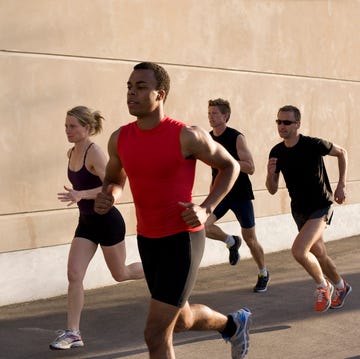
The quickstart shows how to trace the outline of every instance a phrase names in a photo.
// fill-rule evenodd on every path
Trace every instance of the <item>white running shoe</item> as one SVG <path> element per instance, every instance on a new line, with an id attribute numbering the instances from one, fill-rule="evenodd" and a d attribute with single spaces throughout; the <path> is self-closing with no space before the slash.
<path id="1" fill-rule="evenodd" d="M 249 331 L 251 322 L 251 318 L 252 314 L 249 309 L 243 308 L 235 312 L 230 314 L 232 317 L 237 328 L 235 333 L 232 337 L 228 338 L 223 336 L 226 342 L 231 342 L 231 349 L 232 359 L 241 359 L 245 357 L 248 351 L 249 345 Z"/>
<path id="2" fill-rule="evenodd" d="M 64 330 L 60 330 L 58 331 L 57 332 L 57 336 L 53 342 L 49 345 L 51 350 L 52 349 L 61 349 L 59 350 L 75 348 L 84 346 L 84 344 L 81 337 L 80 331 Z"/>

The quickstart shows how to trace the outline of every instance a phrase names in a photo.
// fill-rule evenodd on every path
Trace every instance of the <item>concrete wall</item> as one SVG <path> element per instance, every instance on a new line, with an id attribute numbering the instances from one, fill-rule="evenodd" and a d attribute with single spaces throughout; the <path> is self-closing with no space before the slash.
<path id="1" fill-rule="evenodd" d="M 66 152 L 69 147 L 64 132 L 64 120 L 67 109 L 82 104 L 101 110 L 106 119 L 104 132 L 93 139 L 105 149 L 110 133 L 121 125 L 133 120 L 128 114 L 126 103 L 126 82 L 133 66 L 138 62 L 147 60 L 161 63 L 169 71 L 172 83 L 165 110 L 171 116 L 208 129 L 207 102 L 210 98 L 223 97 L 231 102 L 233 114 L 229 124 L 244 133 L 255 160 L 256 172 L 252 177 L 259 238 L 267 251 L 289 248 L 293 225 L 288 217 L 289 203 L 286 188 L 274 196 L 268 195 L 264 185 L 268 152 L 279 140 L 274 120 L 279 107 L 286 104 L 295 104 L 303 111 L 302 133 L 325 138 L 345 147 L 349 153 L 348 202 L 336 211 L 344 230 L 332 237 L 359 233 L 360 173 L 358 162 L 360 126 L 356 116 L 360 113 L 360 93 L 358 64 L 360 56 L 360 1 L 225 0 L 221 3 L 210 0 L 191 1 L 131 0 L 61 0 L 0 0 L 0 110 L 1 116 L 0 155 L 0 245 L 1 287 L 6 289 L 8 297 L 0 296 L 1 305 L 66 293 L 66 257 L 77 219 L 77 208 L 66 208 L 55 196 L 68 182 L 66 176 Z M 135 219 L 131 195 L 127 187 L 119 207 L 127 223 L 129 261 L 138 256 L 134 243 Z M 195 201 L 200 202 L 207 192 L 210 179 L 210 170 L 199 163 L 194 193 Z M 91 288 L 109 283 L 107 272 L 100 255 L 94 262 L 96 275 L 88 275 L 86 285 Z M 222 245 L 209 241 L 204 264 L 228 260 Z M 333 158 L 325 158 L 333 186 L 337 180 L 337 163 Z M 233 215 L 224 217 L 225 226 L 238 231 Z M 278 235 L 274 219 L 284 230 Z M 45 288 L 44 280 L 54 283 Z"/>

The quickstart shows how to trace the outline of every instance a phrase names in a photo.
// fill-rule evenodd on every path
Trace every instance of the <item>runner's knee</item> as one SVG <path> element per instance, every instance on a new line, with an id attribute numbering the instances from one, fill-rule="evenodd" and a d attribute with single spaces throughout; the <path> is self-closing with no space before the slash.
<path id="1" fill-rule="evenodd" d="M 184 315 L 180 314 L 176 322 L 174 330 L 176 332 L 181 332 L 190 330 L 193 325 L 193 316 L 191 315 Z"/>
<path id="2" fill-rule="evenodd" d="M 83 281 L 83 280 L 85 273 L 81 270 L 80 270 L 75 266 L 69 266 L 67 272 L 68 281 L 72 283 L 79 282 Z"/>
<path id="3" fill-rule="evenodd" d="M 306 253 L 300 248 L 297 248 L 299 247 L 293 245 L 291 249 L 292 254 L 295 260 L 299 262 L 300 263 L 302 263 L 306 257 Z"/>

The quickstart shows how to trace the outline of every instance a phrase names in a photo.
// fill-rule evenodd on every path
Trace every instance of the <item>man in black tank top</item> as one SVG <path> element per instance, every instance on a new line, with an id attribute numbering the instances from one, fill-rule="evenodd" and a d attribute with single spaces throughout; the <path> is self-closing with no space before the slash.
<path id="1" fill-rule="evenodd" d="M 256 292 L 266 292 L 270 277 L 265 265 L 264 251 L 257 239 L 255 231 L 255 219 L 252 201 L 254 197 L 249 176 L 254 173 L 254 165 L 252 156 L 247 146 L 244 135 L 235 129 L 228 127 L 227 123 L 230 117 L 231 111 L 229 102 L 220 98 L 215 100 L 209 100 L 208 109 L 208 117 L 210 125 L 213 129 L 210 134 L 213 139 L 227 149 L 227 151 L 241 164 L 241 171 L 232 189 L 215 209 L 206 222 L 206 233 L 207 237 L 224 242 L 227 246 L 229 250 L 229 261 L 231 265 L 236 265 L 239 259 L 239 248 L 241 244 L 241 237 L 225 233 L 215 222 L 221 218 L 230 210 L 234 213 L 241 226 L 242 235 L 257 265 L 259 270 L 257 282 L 253 289 Z M 212 168 L 212 186 L 217 175 L 217 170 Z"/>

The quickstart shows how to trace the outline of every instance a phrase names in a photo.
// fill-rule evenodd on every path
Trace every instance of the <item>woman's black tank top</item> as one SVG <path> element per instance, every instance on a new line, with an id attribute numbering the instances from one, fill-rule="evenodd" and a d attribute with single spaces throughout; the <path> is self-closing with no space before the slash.
<path id="1" fill-rule="evenodd" d="M 73 184 L 73 189 L 79 191 L 83 190 L 87 190 L 102 186 L 102 182 L 100 178 L 88 171 L 85 165 L 86 156 L 89 149 L 93 144 L 92 142 L 86 150 L 83 161 L 83 165 L 79 171 L 71 171 L 68 165 L 68 180 Z M 94 200 L 83 199 L 78 202 L 78 206 L 81 214 L 95 214 L 94 209 Z M 74 147 L 70 152 L 69 159 L 69 163 L 72 154 Z"/>

